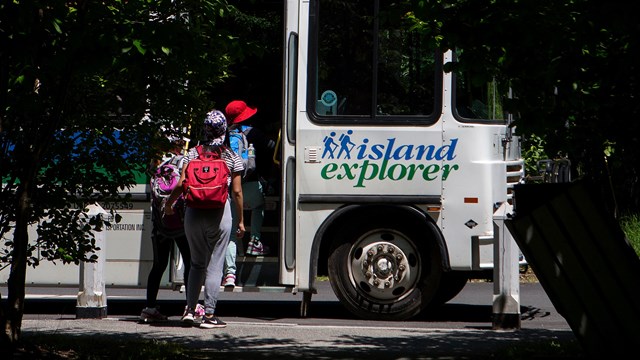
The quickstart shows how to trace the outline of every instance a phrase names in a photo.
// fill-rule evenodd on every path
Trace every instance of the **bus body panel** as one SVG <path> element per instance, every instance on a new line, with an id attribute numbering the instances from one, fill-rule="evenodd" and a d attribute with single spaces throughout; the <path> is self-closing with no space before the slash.
<path id="1" fill-rule="evenodd" d="M 492 242 L 481 240 L 493 237 L 493 220 L 494 204 L 506 200 L 506 179 L 504 163 L 499 149 L 502 140 L 506 136 L 504 126 L 484 125 L 465 125 L 452 119 L 446 122 L 452 124 L 451 129 L 445 125 L 445 135 L 459 138 L 458 159 L 460 166 L 458 176 L 451 177 L 443 184 L 442 231 L 449 247 L 449 256 L 451 267 L 457 270 L 480 270 L 480 263 L 493 263 Z M 498 189 L 503 198 L 498 200 L 494 189 Z"/>
<path id="2" fill-rule="evenodd" d="M 301 243 L 310 245 L 296 247 L 296 288 L 301 291 L 307 290 L 312 288 L 313 275 L 310 270 L 312 268 L 312 262 L 317 253 L 313 253 L 313 249 L 312 245 L 316 235 L 316 231 L 335 209 L 337 205 L 331 204 L 300 204 L 299 208 L 299 212 L 306 215 L 299 217 L 296 237 Z"/>
<path id="3" fill-rule="evenodd" d="M 295 143 L 296 135 L 294 130 L 298 116 L 298 99 L 303 95 L 296 91 L 298 86 L 297 79 L 304 79 L 306 68 L 306 56 L 301 59 L 299 48 L 307 45 L 307 40 L 298 36 L 301 31 L 307 33 L 308 21 L 301 21 L 308 13 L 308 2 L 293 1 L 289 0 L 284 3 L 285 25 L 285 33 L 283 45 L 283 86 L 282 90 L 283 108 L 283 119 L 280 132 L 281 180 L 282 195 L 281 193 L 279 252 L 278 280 L 281 285 L 296 286 L 299 282 L 297 278 L 300 272 L 296 271 L 297 267 L 297 240 L 298 232 L 296 222 L 296 212 L 297 196 L 295 182 L 296 177 L 295 156 L 296 147 Z M 291 264 L 287 264 L 285 260 L 287 250 L 296 255 Z M 282 229 L 294 229 L 294 231 L 287 231 Z M 308 274 L 306 283 L 308 283 Z"/>
<path id="4" fill-rule="evenodd" d="M 150 202 L 133 201 L 124 203 L 101 203 L 102 207 L 106 210 L 113 208 L 123 217 L 117 224 L 111 216 L 106 216 L 111 225 L 104 228 L 105 245 L 101 252 L 106 256 L 105 269 L 105 284 L 111 286 L 146 287 L 147 278 L 153 262 L 153 253 L 151 241 L 151 221 Z M 78 286 L 80 265 L 70 264 L 64 264 L 60 261 L 53 262 L 43 261 L 36 267 L 27 267 L 26 284 L 39 285 L 57 285 Z M 161 282 L 161 286 L 170 287 L 176 270 L 172 269 L 166 272 Z M 30 225 L 29 230 L 29 237 L 33 242 L 37 238 L 36 225 Z M 0 274 L 0 281 L 7 282 L 10 270 L 7 266 Z M 178 265 L 172 260 L 172 267 Z"/>

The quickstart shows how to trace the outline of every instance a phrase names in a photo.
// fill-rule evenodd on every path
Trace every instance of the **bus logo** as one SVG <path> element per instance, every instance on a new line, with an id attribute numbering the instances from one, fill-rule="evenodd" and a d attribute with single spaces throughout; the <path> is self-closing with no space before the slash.
<path id="1" fill-rule="evenodd" d="M 371 143 L 367 137 L 358 142 L 354 142 L 353 129 L 339 135 L 333 131 L 323 139 L 322 159 L 328 163 L 321 169 L 321 177 L 326 180 L 355 180 L 354 187 L 362 188 L 366 187 L 365 182 L 373 180 L 388 181 L 432 181 L 440 178 L 444 181 L 455 171 L 459 169 L 459 165 L 451 162 L 456 158 L 456 148 L 459 138 L 453 138 L 446 144 L 441 145 L 425 144 L 407 144 L 397 143 L 397 138 L 389 138 L 383 143 Z"/>

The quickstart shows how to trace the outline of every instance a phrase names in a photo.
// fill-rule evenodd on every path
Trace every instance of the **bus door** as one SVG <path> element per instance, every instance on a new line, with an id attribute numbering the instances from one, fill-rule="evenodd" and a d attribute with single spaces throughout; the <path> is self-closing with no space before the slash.
<path id="1" fill-rule="evenodd" d="M 413 205 L 439 204 L 445 164 L 456 144 L 444 143 L 440 118 L 442 102 L 442 57 L 430 43 L 409 29 L 402 10 L 385 2 L 358 1 L 340 2 L 306 2 L 288 1 L 287 8 L 284 84 L 284 124 L 282 130 L 282 173 L 283 183 L 281 253 L 281 283 L 307 288 L 314 261 L 327 261 L 318 257 L 320 245 L 316 234 L 338 209 L 347 205 L 386 203 Z"/>
<path id="2" fill-rule="evenodd" d="M 281 181 L 280 232 L 279 261 L 279 282 L 283 285 L 295 285 L 295 271 L 296 259 L 295 255 L 296 243 L 295 231 L 296 227 L 296 207 L 297 199 L 295 182 L 296 168 L 296 157 L 295 153 L 297 136 L 296 132 L 298 113 L 298 78 L 305 79 L 305 68 L 304 64 L 299 63 L 300 55 L 301 40 L 306 44 L 306 40 L 300 37 L 301 26 L 305 27 L 308 23 L 299 21 L 302 13 L 308 11 L 308 3 L 302 3 L 296 0 L 288 0 L 285 4 L 285 32 L 283 48 L 285 53 L 283 67 L 283 120 L 278 143 L 280 154 Z"/>

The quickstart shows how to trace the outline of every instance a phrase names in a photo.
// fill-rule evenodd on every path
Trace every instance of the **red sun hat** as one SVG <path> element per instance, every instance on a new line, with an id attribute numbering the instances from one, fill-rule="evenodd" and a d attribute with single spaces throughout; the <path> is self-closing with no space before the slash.
<path id="1" fill-rule="evenodd" d="M 234 100 L 229 103 L 226 107 L 225 111 L 228 119 L 232 124 L 236 124 L 246 120 L 252 116 L 257 113 L 257 108 L 252 108 L 248 106 L 244 101 L 238 100 Z"/>

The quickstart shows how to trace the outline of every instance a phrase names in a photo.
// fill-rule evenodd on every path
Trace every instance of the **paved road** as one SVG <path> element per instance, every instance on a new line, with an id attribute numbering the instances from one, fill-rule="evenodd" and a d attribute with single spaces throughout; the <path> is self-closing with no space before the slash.
<path id="1" fill-rule="evenodd" d="M 343 309 L 333 294 L 327 282 L 318 284 L 318 294 L 314 295 L 307 318 L 298 317 L 301 295 L 262 293 L 222 293 L 219 304 L 219 316 L 229 324 L 227 328 L 210 330 L 182 327 L 179 320 L 184 304 L 184 294 L 164 289 L 160 294 L 162 310 L 171 315 L 169 322 L 161 324 L 138 324 L 137 317 L 143 305 L 144 290 L 107 288 L 108 316 L 103 319 L 75 319 L 76 288 L 28 288 L 26 309 L 22 330 L 25 335 L 41 332 L 49 332 L 84 335 L 99 334 L 104 337 L 151 338 L 182 343 L 231 356 L 235 359 L 249 359 L 268 355 L 327 358 L 355 358 L 370 357 L 374 354 L 379 358 L 453 358 L 458 359 L 492 357 L 496 352 L 524 342 L 572 341 L 576 340 L 567 323 L 555 310 L 539 284 L 520 284 L 522 319 L 520 331 L 492 331 L 491 283 L 470 283 L 459 296 L 435 313 L 422 315 L 409 321 L 401 322 L 368 321 L 357 319 Z M 0 291 L 6 298 L 6 288 L 0 287 Z"/>

